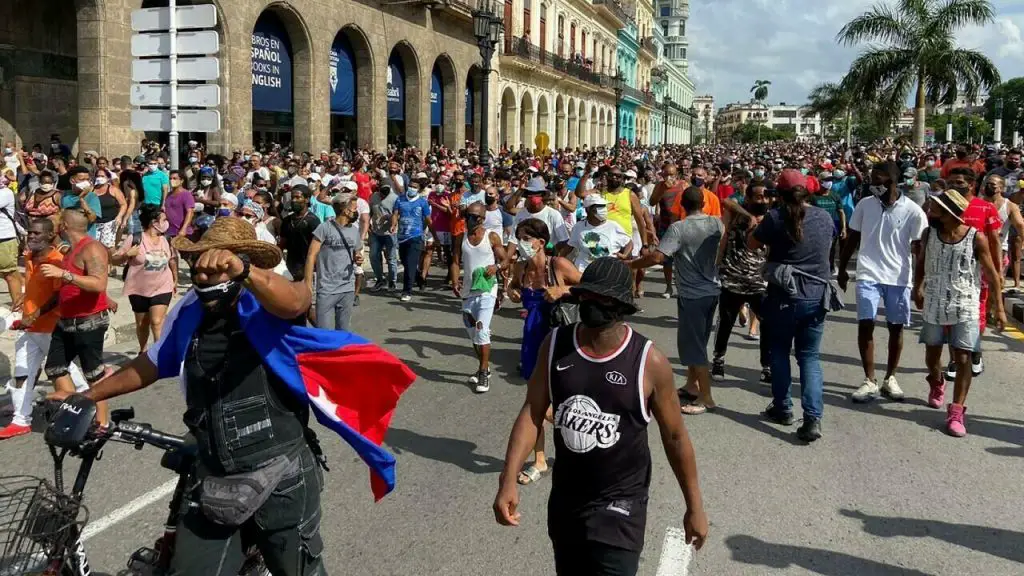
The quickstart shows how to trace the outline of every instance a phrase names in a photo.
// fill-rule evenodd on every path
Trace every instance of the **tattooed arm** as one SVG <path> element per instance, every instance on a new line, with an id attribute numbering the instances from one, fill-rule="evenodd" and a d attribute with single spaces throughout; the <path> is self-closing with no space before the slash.
<path id="1" fill-rule="evenodd" d="M 81 256 L 86 274 L 82 275 L 72 274 L 71 283 L 86 291 L 102 293 L 107 290 L 108 266 L 108 254 L 105 248 L 98 242 L 90 242 L 82 251 Z"/>

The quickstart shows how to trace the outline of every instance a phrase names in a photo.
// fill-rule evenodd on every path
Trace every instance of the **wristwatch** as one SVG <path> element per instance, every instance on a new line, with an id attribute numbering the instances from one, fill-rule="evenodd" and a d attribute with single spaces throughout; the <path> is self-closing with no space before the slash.
<path id="1" fill-rule="evenodd" d="M 62 281 L 66 284 L 69 284 L 73 282 L 74 276 L 70 271 L 64 271 L 61 277 Z"/>
<path id="2" fill-rule="evenodd" d="M 236 277 L 232 279 L 234 281 L 238 283 L 243 283 L 249 277 L 250 273 L 250 260 L 248 256 L 244 254 L 239 254 L 238 257 L 243 263 L 243 269 L 241 273 Z"/>

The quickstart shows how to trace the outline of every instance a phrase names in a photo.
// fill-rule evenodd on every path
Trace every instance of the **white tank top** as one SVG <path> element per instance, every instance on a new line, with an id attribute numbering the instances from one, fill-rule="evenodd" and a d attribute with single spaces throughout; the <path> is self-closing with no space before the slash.
<path id="1" fill-rule="evenodd" d="M 477 245 L 472 245 L 468 232 L 462 244 L 462 254 L 463 280 L 462 294 L 466 297 L 487 293 L 497 295 L 497 282 L 496 275 L 487 277 L 483 271 L 489 266 L 495 265 L 494 253 L 489 235 L 494 234 L 500 243 L 501 235 L 488 230 Z"/>
<path id="2" fill-rule="evenodd" d="M 998 214 L 1002 222 L 1002 226 L 1000 230 L 1000 234 L 1002 251 L 1005 253 L 1009 250 L 1008 239 L 1010 231 L 1012 227 L 1008 221 L 1010 200 L 1004 199 L 1003 200 L 1002 206 L 997 209 Z M 1001 263 L 995 263 L 998 269 Z"/>
<path id="3" fill-rule="evenodd" d="M 501 209 L 485 210 L 484 228 L 488 231 L 496 233 L 501 238 L 503 234 L 503 219 Z"/>

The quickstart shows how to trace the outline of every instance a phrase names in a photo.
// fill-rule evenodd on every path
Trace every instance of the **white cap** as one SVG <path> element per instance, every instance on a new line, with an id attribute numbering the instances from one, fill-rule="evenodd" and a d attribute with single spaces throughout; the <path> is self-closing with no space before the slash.
<path id="1" fill-rule="evenodd" d="M 342 187 L 348 190 L 350 190 L 354 191 L 358 190 L 358 186 L 356 182 L 352 181 L 343 181 L 342 183 Z"/>
<path id="2" fill-rule="evenodd" d="M 311 172 L 308 178 L 310 180 L 315 181 L 319 181 L 322 179 L 320 174 L 315 172 Z"/>
<path id="3" fill-rule="evenodd" d="M 428 175 L 424 172 L 419 172 L 415 174 L 414 179 L 420 180 L 421 179 L 427 179 Z"/>
<path id="4" fill-rule="evenodd" d="M 537 167 L 531 166 L 528 169 L 528 171 L 532 173 L 537 173 L 538 171 Z"/>
<path id="5" fill-rule="evenodd" d="M 591 193 L 584 198 L 583 205 L 585 209 L 594 206 L 606 206 L 608 203 L 600 193 Z"/>
<path id="6" fill-rule="evenodd" d="M 636 172 L 634 170 L 630 169 L 625 172 L 624 175 L 629 178 L 634 178 L 634 180 L 637 176 Z"/>
<path id="7" fill-rule="evenodd" d="M 221 200 L 225 201 L 233 206 L 238 207 L 238 197 L 233 193 L 225 192 L 220 195 Z"/>
<path id="8" fill-rule="evenodd" d="M 580 168 L 582 169 L 586 167 L 586 163 L 582 161 L 579 161 L 575 163 L 576 168 Z"/>

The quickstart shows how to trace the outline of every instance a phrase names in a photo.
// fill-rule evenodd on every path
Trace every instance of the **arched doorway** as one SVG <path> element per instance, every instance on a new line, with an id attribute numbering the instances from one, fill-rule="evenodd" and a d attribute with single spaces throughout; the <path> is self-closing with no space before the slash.
<path id="1" fill-rule="evenodd" d="M 444 145 L 450 148 L 458 148 L 460 144 L 456 140 L 456 116 L 458 92 L 456 86 L 454 64 L 447 54 L 438 55 L 432 68 L 430 90 L 430 142 Z"/>
<path id="2" fill-rule="evenodd" d="M 465 89 L 465 139 L 469 142 L 476 144 L 481 142 L 479 131 L 480 125 L 480 112 L 478 104 L 481 97 L 480 93 L 481 85 L 481 70 L 479 66 L 475 65 L 470 68 L 467 75 Z"/>
<path id="3" fill-rule="evenodd" d="M 548 147 L 552 149 L 555 145 L 553 140 L 551 137 L 550 118 L 547 98 L 544 94 L 538 97 L 537 114 L 537 134 L 543 132 L 547 134 L 549 139 Z"/>
<path id="4" fill-rule="evenodd" d="M 597 110 L 595 106 L 591 105 L 590 112 L 590 143 L 593 148 L 599 145 L 598 134 L 597 129 L 598 125 L 597 114 Z"/>
<path id="5" fill-rule="evenodd" d="M 522 97 L 520 108 L 520 141 L 522 146 L 530 150 L 534 149 L 535 126 L 535 110 L 532 96 L 528 91 L 524 91 Z"/>
<path id="6" fill-rule="evenodd" d="M 586 108 L 584 103 L 581 99 L 578 103 L 578 121 L 576 126 L 577 134 L 577 141 L 579 146 L 587 145 L 587 125 L 588 121 L 586 113 Z"/>
<path id="7" fill-rule="evenodd" d="M 372 78 L 373 58 L 369 43 L 363 32 L 354 26 L 347 26 L 338 32 L 332 44 L 329 56 L 330 62 L 330 73 L 329 77 L 331 124 L 330 129 L 330 141 L 332 148 L 346 147 L 350 148 L 357 147 L 361 144 L 371 144 L 372 126 L 372 107 L 374 88 L 373 82 L 365 80 Z M 359 134 L 363 135 L 363 142 L 359 141 Z"/>
<path id="8" fill-rule="evenodd" d="M 254 25 L 251 37 L 252 79 L 252 121 L 253 143 L 257 148 L 264 148 L 272 144 L 279 144 L 284 147 L 292 146 L 295 129 L 295 118 L 293 80 L 293 51 L 292 40 L 280 11 L 274 8 L 263 11 Z"/>
<path id="9" fill-rule="evenodd" d="M 501 135 L 500 137 L 501 145 L 510 150 L 515 149 L 518 140 L 516 132 L 518 125 L 517 102 L 513 91 L 511 87 L 506 87 L 502 95 L 501 124 Z"/>
<path id="10" fill-rule="evenodd" d="M 419 71 L 418 59 L 414 50 L 409 44 L 403 41 L 395 45 L 390 54 L 386 70 L 386 98 L 387 140 L 389 144 L 397 144 L 400 148 L 409 145 L 418 145 L 420 140 L 420 127 L 419 114 L 421 100 L 419 98 Z"/>

